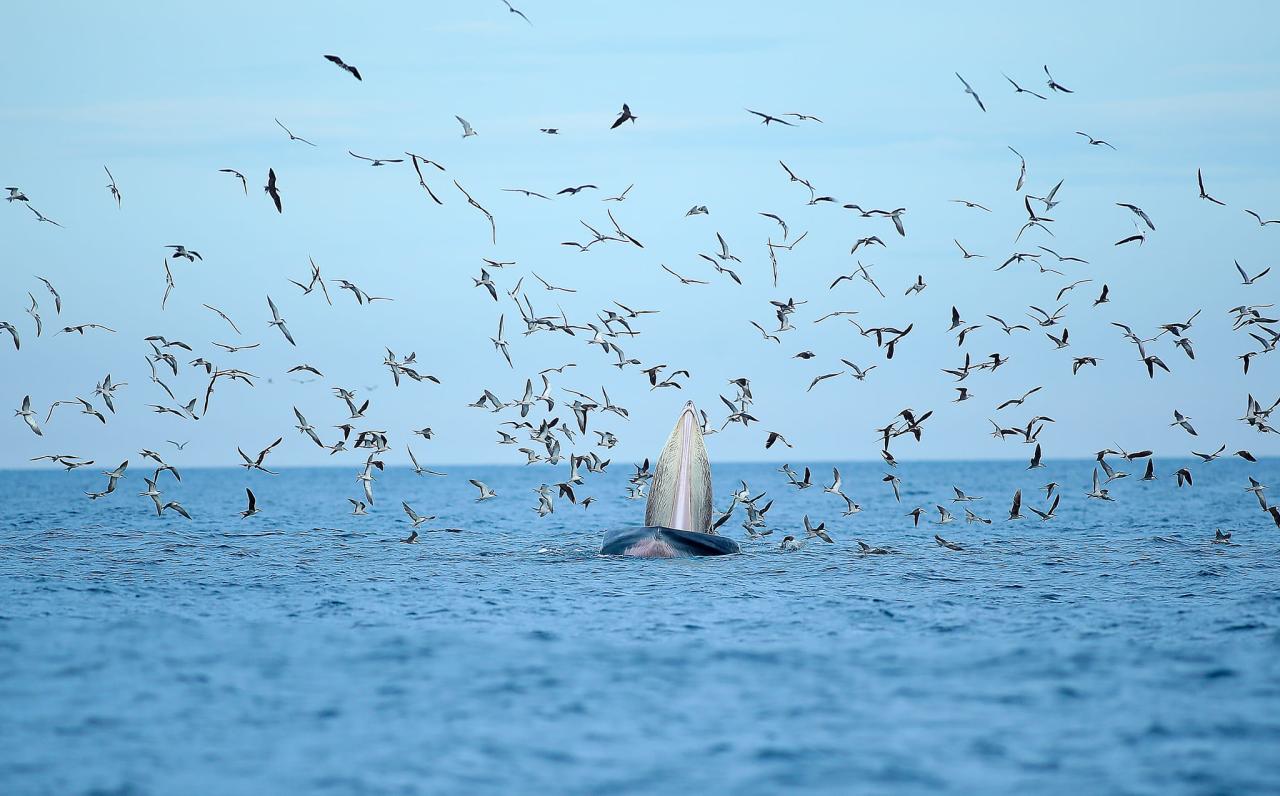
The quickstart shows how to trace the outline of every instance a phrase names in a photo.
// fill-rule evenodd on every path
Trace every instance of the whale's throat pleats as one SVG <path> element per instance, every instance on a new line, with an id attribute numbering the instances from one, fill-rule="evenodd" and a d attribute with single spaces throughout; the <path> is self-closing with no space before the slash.
<path id="1" fill-rule="evenodd" d="M 657 462 L 647 503 L 645 522 L 647 526 L 659 526 L 697 532 L 709 531 L 712 506 L 712 495 L 709 463 L 695 408 L 690 402 L 682 412 Z"/>

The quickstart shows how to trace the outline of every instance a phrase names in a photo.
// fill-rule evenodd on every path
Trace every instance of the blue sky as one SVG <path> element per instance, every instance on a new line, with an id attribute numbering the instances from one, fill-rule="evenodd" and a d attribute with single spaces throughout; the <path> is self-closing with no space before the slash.
<path id="1" fill-rule="evenodd" d="M 1246 377 L 1235 357 L 1257 346 L 1231 328 L 1226 308 L 1280 299 L 1280 273 L 1242 287 L 1231 260 L 1254 272 L 1276 264 L 1280 225 L 1261 228 L 1243 209 L 1280 219 L 1275 141 L 1280 139 L 1280 68 L 1273 35 L 1280 13 L 1261 3 L 1146 13 L 1134 6 L 940 8 L 908 15 L 882 4 L 576 4 L 523 1 L 531 27 L 497 1 L 355 8 L 319 2 L 300 12 L 258 3 L 181 6 L 21 5 L 8 8 L 0 176 L 66 229 L 40 224 L 16 202 L 0 207 L 0 255 L 6 264 L 0 318 L 19 325 L 22 351 L 0 339 L 0 405 L 88 396 L 105 372 L 126 383 L 107 426 L 62 406 L 40 440 L 15 417 L 0 430 L 0 467 L 24 466 L 36 454 L 72 452 L 109 462 L 170 439 L 193 441 L 178 461 L 191 465 L 233 464 L 236 445 L 256 449 L 284 433 L 275 464 L 339 463 L 292 430 L 295 405 L 331 440 L 347 413 L 328 388 L 343 384 L 372 401 L 368 424 L 403 440 L 409 429 L 433 426 L 437 439 L 414 446 L 427 462 L 521 462 L 519 453 L 493 445 L 498 417 L 466 407 L 485 387 L 510 400 L 539 369 L 577 362 L 554 386 L 608 394 L 632 413 L 591 423 L 619 435 L 615 461 L 655 456 L 683 401 L 692 398 L 719 422 L 728 378 L 751 377 L 760 424 L 709 438 L 712 460 L 877 458 L 874 430 L 904 407 L 936 410 L 922 443 L 895 446 L 898 458 L 1026 457 L 1024 446 L 989 438 L 987 417 L 1015 422 L 1042 413 L 1059 421 L 1043 434 L 1047 457 L 1083 456 L 1115 443 L 1179 455 L 1227 444 L 1273 455 L 1280 446 L 1239 423 L 1248 391 L 1269 403 L 1280 390 L 1275 357 L 1259 357 Z M 515 307 L 472 287 L 483 257 L 519 262 L 491 275 L 504 291 L 521 277 L 536 310 L 584 324 L 612 301 L 663 311 L 637 325 L 643 335 L 619 341 L 629 356 L 693 372 L 684 390 L 651 391 L 636 369 L 620 372 L 581 336 L 521 335 Z M 196 423 L 150 412 L 166 396 L 148 381 L 143 336 L 180 338 L 220 365 L 261 375 L 259 387 L 221 386 L 209 414 Z M 1174 370 L 1151 381 L 1110 320 L 1147 332 L 1196 312 L 1194 363 L 1162 339 L 1154 349 Z M 1024 319 L 1027 305 L 1047 306 L 1066 282 L 1093 279 L 1065 298 L 1072 348 L 1056 352 L 1041 331 L 1008 339 L 984 315 Z M 1013 244 L 1024 216 L 1012 145 L 1028 158 L 1027 191 L 1039 195 L 1064 178 L 1051 238 L 1034 230 Z M 786 179 L 779 158 L 825 193 L 867 207 L 906 207 L 907 236 L 834 205 L 806 206 L 807 191 Z M 326 273 L 396 301 L 362 308 L 343 292 L 331 307 L 287 283 L 306 278 L 310 256 Z M 839 318 L 812 325 L 822 313 L 852 308 L 867 325 L 916 325 L 892 362 Z M 448 167 L 428 177 L 446 205 L 430 203 L 407 164 L 371 169 L 346 150 L 379 157 L 417 151 Z M 960 365 L 964 352 L 1011 356 L 1009 367 L 964 381 L 978 397 L 961 405 L 941 368 Z M 606 221 L 606 206 L 646 247 L 599 246 L 584 255 L 558 244 Z M 1089 260 L 1056 277 L 1027 264 L 992 273 L 1005 256 L 1040 244 Z M 781 282 L 771 286 L 764 241 L 779 230 L 760 211 L 778 213 L 806 240 L 781 256 Z M 382 347 L 417 357 L 443 384 L 390 385 Z M 35 337 L 24 308 L 31 290 L 49 327 L 98 321 L 119 333 Z M 769 299 L 807 299 L 780 345 L 762 340 L 748 321 L 774 326 Z M 739 288 L 695 256 L 712 250 L 719 231 L 741 259 Z M 1111 245 L 1134 230 L 1118 201 L 1143 206 L 1158 226 L 1142 248 Z M 165 244 L 200 250 L 203 263 L 172 262 L 177 288 L 161 313 Z M 785 128 L 760 125 L 742 109 L 817 114 L 825 123 Z M 864 383 L 841 377 L 804 392 L 814 375 L 841 369 L 839 357 L 879 366 Z M 1074 95 L 1015 96 L 1001 73 L 1042 92 L 1044 63 Z M 946 332 L 952 304 L 981 328 L 961 350 Z M 292 350 L 267 324 L 266 295 L 275 298 L 300 345 Z M 546 202 L 499 190 L 518 187 L 549 193 L 584 182 L 603 189 Z M 455 178 L 497 216 L 498 241 L 451 184 Z M 508 369 L 489 341 L 503 312 L 516 368 Z M 889 298 L 860 283 L 827 284 L 867 262 Z M 203 393 L 202 379 L 188 366 L 170 383 L 183 400 Z M 268 167 L 278 172 L 285 210 L 278 216 L 261 190 Z M 298 385 L 283 371 L 306 361 L 326 378 Z M 1167 427 L 1174 407 L 1193 417 L 1201 438 Z M 763 451 L 764 429 L 784 432 L 795 451 Z M 997 402 L 1045 386 L 1026 407 L 995 413 Z M 60 319 L 35 275 L 48 276 L 64 296 Z M 321 58 L 336 52 L 363 72 L 359 83 Z M 1226 208 L 1197 199 L 1197 166 Z M 636 125 L 607 129 L 623 101 L 640 117 Z M 1071 376 L 1070 357 L 1099 355 L 1101 367 Z M 853 240 L 874 233 L 889 245 L 848 255 Z M 103 186 L 109 165 L 125 197 L 118 211 Z M 245 332 L 239 338 L 201 303 L 224 308 Z M 960 71 L 988 106 L 982 114 L 953 75 Z M 680 287 L 659 264 L 712 283 Z M 249 197 L 218 168 L 236 168 L 250 177 Z M 219 353 L 211 342 L 263 344 L 238 354 Z M 546 293 L 530 272 L 579 292 Z M 318 147 L 287 141 L 274 116 Z M 1087 146 L 1076 129 L 1110 141 L 1118 150 Z M 962 196 L 994 209 L 989 215 L 948 202 Z M 467 118 L 480 133 L 463 141 L 454 113 Z M 930 285 L 919 297 L 902 294 L 920 273 Z M 961 260 L 953 238 L 987 259 Z M 1113 302 L 1090 307 L 1104 281 Z M 626 203 L 601 203 L 634 182 Z M 693 204 L 709 206 L 710 216 L 684 217 Z"/>

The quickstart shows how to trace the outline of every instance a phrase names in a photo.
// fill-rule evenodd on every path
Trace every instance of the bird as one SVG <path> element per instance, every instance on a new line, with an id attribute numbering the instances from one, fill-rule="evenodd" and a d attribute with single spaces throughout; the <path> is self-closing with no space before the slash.
<path id="1" fill-rule="evenodd" d="M 1133 204 L 1116 202 L 1116 205 L 1130 210 L 1135 215 L 1143 221 L 1150 230 L 1155 231 L 1156 227 L 1145 211 Z"/>
<path id="2" fill-rule="evenodd" d="M 1241 277 L 1243 286 L 1251 286 L 1259 279 L 1268 274 L 1271 269 L 1270 266 L 1253 276 L 1249 276 L 1238 262 L 1234 261 L 1235 267 Z"/>
<path id="3" fill-rule="evenodd" d="M 244 519 L 262 512 L 257 506 L 256 498 L 251 489 L 246 488 L 247 506 L 245 510 L 239 512 L 241 519 Z"/>
<path id="4" fill-rule="evenodd" d="M 1225 203 L 1211 196 L 1206 192 L 1201 168 L 1197 168 L 1197 180 L 1199 192 L 1199 198 L 1206 200 L 1221 206 L 1225 206 Z"/>
<path id="5" fill-rule="evenodd" d="M 1036 92 L 1023 88 L 1011 78 L 1003 73 L 1002 74 L 1005 78 L 1015 89 L 1015 94 L 1026 93 L 1039 98 L 1043 100 L 1047 100 L 1047 97 Z"/>
<path id="6" fill-rule="evenodd" d="M 223 168 L 218 170 L 219 172 L 232 174 L 241 181 L 244 192 L 247 196 L 247 180 L 245 176 L 237 170 L 229 168 Z"/>
<path id="7" fill-rule="evenodd" d="M 960 544 L 945 539 L 939 535 L 935 534 L 934 537 L 935 542 L 940 546 L 953 551 L 960 551 L 964 549 Z"/>
<path id="8" fill-rule="evenodd" d="M 412 528 L 416 529 L 425 522 L 435 519 L 435 516 L 426 516 L 418 515 L 410 506 L 407 502 L 402 501 L 402 508 L 411 522 Z"/>
<path id="9" fill-rule="evenodd" d="M 1106 146 L 1114 150 L 1116 149 L 1115 147 L 1105 140 L 1097 139 L 1085 132 L 1080 131 L 1076 131 L 1076 134 L 1085 137 L 1090 145 L 1099 146 Z"/>
<path id="10" fill-rule="evenodd" d="M 769 449 L 776 443 L 780 441 L 787 447 L 790 448 L 794 447 L 791 443 L 787 441 L 783 435 L 777 432 L 772 431 L 768 432 L 764 448 Z"/>
<path id="11" fill-rule="evenodd" d="M 492 214 L 475 200 L 455 179 L 453 183 L 464 196 L 470 205 L 485 216 L 491 227 L 491 243 L 496 244 L 496 223 Z"/>
<path id="12" fill-rule="evenodd" d="M 901 498 L 899 488 L 902 479 L 892 474 L 888 473 L 883 476 L 882 481 L 890 484 L 893 490 L 896 502 L 901 502 Z M 917 514 L 916 523 L 918 525 L 919 518 Z"/>
<path id="13" fill-rule="evenodd" d="M 275 441 L 259 452 L 256 456 L 252 458 L 245 454 L 241 448 L 237 447 L 237 451 L 243 460 L 239 465 L 248 470 L 259 470 L 271 475 L 277 475 L 278 473 L 267 469 L 263 465 L 266 456 L 277 446 L 283 441 L 283 437 L 278 437 Z"/>
<path id="14" fill-rule="evenodd" d="M 4 321 L 0 323 L 0 331 L 4 331 L 10 334 L 15 350 L 21 350 L 21 343 L 20 336 L 16 328 L 11 322 Z"/>
<path id="15" fill-rule="evenodd" d="M 1243 211 L 1256 219 L 1261 227 L 1265 227 L 1272 224 L 1280 224 L 1280 219 L 1272 219 L 1264 220 L 1257 212 L 1245 209 L 1247 210 Z"/>
<path id="16" fill-rule="evenodd" d="M 122 200 L 122 196 L 115 179 L 108 167 L 104 165 L 104 170 L 107 174 L 109 179 L 108 188 L 112 197 L 117 201 L 118 210 L 121 206 Z"/>
<path id="17" fill-rule="evenodd" d="M 1107 488 L 1100 486 L 1099 481 L 1097 468 L 1095 467 L 1092 474 L 1092 490 L 1086 494 L 1086 497 L 1106 501 L 1114 501 L 1114 498 L 1111 497 Z"/>
<path id="18" fill-rule="evenodd" d="M 274 119 L 276 124 L 284 130 L 289 137 L 289 141 L 298 141 L 309 145 L 315 147 L 316 144 L 307 139 L 297 136 L 291 132 L 291 130 L 281 123 L 278 119 Z M 244 178 L 238 171 L 230 169 L 219 169 L 222 171 L 232 173 L 239 177 L 243 182 Z"/>
<path id="19" fill-rule="evenodd" d="M 1039 469 L 1044 467 L 1041 461 L 1042 457 L 1042 449 L 1040 443 L 1037 443 L 1031 459 L 1026 469 Z"/>
<path id="20" fill-rule="evenodd" d="M 625 121 L 630 121 L 634 124 L 637 118 L 631 111 L 628 104 L 624 103 L 616 119 L 612 124 L 610 129 L 615 129 L 622 125 Z"/>
<path id="21" fill-rule="evenodd" d="M 974 91 L 968 82 L 957 72 L 956 76 L 964 86 L 965 93 L 972 95 L 975 101 L 981 110 L 985 112 L 986 108 L 978 94 Z"/>
<path id="22" fill-rule="evenodd" d="M 277 185 L 276 175 L 273 168 L 269 169 L 268 180 L 264 190 L 271 198 L 278 212 L 282 214 L 282 204 L 280 194 Z"/>
<path id="23" fill-rule="evenodd" d="M 362 77 L 358 69 L 354 66 L 345 63 L 341 57 L 334 55 L 324 55 L 324 58 L 349 73 L 359 81 L 362 81 Z"/>
<path id="24" fill-rule="evenodd" d="M 1022 500 L 1021 499 L 1021 489 L 1015 490 L 1015 492 L 1007 520 L 1013 521 L 1026 518 L 1020 512 Z"/>
<path id="25" fill-rule="evenodd" d="M 505 316 L 500 315 L 497 337 L 491 339 L 495 347 L 504 357 L 510 367 L 514 367 L 511 358 L 509 348 L 509 343 L 503 337 L 503 331 Z"/>
<path id="26" fill-rule="evenodd" d="M 25 395 L 23 399 L 20 409 L 15 411 L 15 416 L 21 416 L 33 433 L 38 436 L 43 436 L 43 432 L 36 420 L 36 414 L 31 408 L 31 400 L 29 395 Z"/>
<path id="27" fill-rule="evenodd" d="M 189 250 L 183 245 L 178 245 L 167 245 L 165 248 L 173 249 L 173 257 L 176 259 L 186 259 L 190 262 L 203 259 L 199 252 L 193 250 Z"/>
<path id="28" fill-rule="evenodd" d="M 1213 453 L 1209 454 L 1192 451 L 1191 454 L 1201 459 L 1203 463 L 1209 463 L 1219 458 L 1226 448 L 1225 443 Z"/>
<path id="29" fill-rule="evenodd" d="M 455 118 L 459 122 L 463 130 L 462 135 L 464 139 L 468 137 L 477 135 L 477 133 L 469 122 L 456 114 Z"/>
<path id="30" fill-rule="evenodd" d="M 1191 418 L 1182 414 L 1178 409 L 1173 409 L 1173 415 L 1174 419 L 1170 426 L 1176 425 L 1181 427 L 1192 436 L 1197 436 L 1197 433 L 1190 423 Z"/>
<path id="31" fill-rule="evenodd" d="M 26 207 L 37 217 L 38 222 L 46 222 L 54 225 L 55 226 L 62 227 L 63 225 L 56 221 L 44 215 L 37 209 L 29 204 Z"/>
<path id="32" fill-rule="evenodd" d="M 678 279 L 682 285 L 688 285 L 692 284 L 705 285 L 709 284 L 708 282 L 685 277 L 675 272 L 664 264 L 660 264 L 661 268 Z"/>
<path id="33" fill-rule="evenodd" d="M 509 12 L 518 15 L 532 27 L 532 22 L 524 13 L 512 6 L 508 0 L 502 0 L 507 7 Z"/>
<path id="34" fill-rule="evenodd" d="M 404 158 L 375 158 L 359 155 L 348 149 L 348 154 L 355 158 L 370 162 L 370 166 L 377 167 L 383 166 L 389 163 L 402 163 Z"/>
<path id="35" fill-rule="evenodd" d="M 476 502 L 481 502 L 496 497 L 496 493 L 483 482 L 473 479 L 469 479 L 469 483 L 474 486 L 479 490 L 479 497 L 476 498 Z"/>
<path id="36" fill-rule="evenodd" d="M 1012 152 L 1020 158 L 1020 172 L 1015 187 L 1015 191 L 1020 191 L 1022 188 L 1025 181 L 1027 166 L 1025 158 L 1016 150 L 1010 146 L 1006 147 Z"/>
<path id="37" fill-rule="evenodd" d="M 627 195 L 634 186 L 634 184 L 631 184 L 617 196 L 608 197 L 602 200 L 606 202 L 610 201 L 619 202 L 625 201 Z"/>
<path id="38" fill-rule="evenodd" d="M 806 538 L 818 538 L 828 543 L 834 543 L 834 541 L 825 528 L 825 522 L 813 527 L 806 513 L 803 517 L 803 525 L 805 530 Z"/>
<path id="39" fill-rule="evenodd" d="M 1042 511 L 1034 507 L 1028 506 L 1031 511 L 1041 518 L 1042 521 L 1048 521 L 1056 517 L 1056 510 L 1060 502 L 1061 496 L 1060 494 L 1054 497 L 1047 511 Z"/>
<path id="40" fill-rule="evenodd" d="M 748 112 L 762 118 L 762 124 L 768 125 L 773 122 L 788 126 L 794 126 L 794 124 L 774 116 L 747 108 L 744 109 Z"/>
<path id="41" fill-rule="evenodd" d="M 277 308 L 272 299 L 268 295 L 267 302 L 272 315 L 272 320 L 268 325 L 279 329 L 286 340 L 292 345 L 296 347 L 296 343 L 287 328 L 285 320 L 281 317 Z"/>
<path id="42" fill-rule="evenodd" d="M 1021 397 L 1007 400 L 996 407 L 997 411 L 1004 409 L 1011 406 L 1021 406 L 1027 398 L 1043 389 L 1042 385 L 1033 388 L 1024 393 Z"/>
<path id="43" fill-rule="evenodd" d="M 1068 89 L 1055 81 L 1048 69 L 1047 65 L 1044 65 L 1043 69 L 1048 79 L 1046 84 L 1053 92 L 1070 93 L 1074 93 L 1072 90 Z"/>

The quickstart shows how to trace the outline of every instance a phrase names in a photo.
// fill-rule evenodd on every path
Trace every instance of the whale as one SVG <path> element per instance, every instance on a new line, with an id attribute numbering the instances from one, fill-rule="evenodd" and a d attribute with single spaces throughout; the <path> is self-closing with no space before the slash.
<path id="1" fill-rule="evenodd" d="M 696 407 L 691 400 L 684 406 L 655 466 L 646 506 L 644 526 L 613 529 L 606 532 L 601 554 L 649 558 L 670 558 L 712 556 L 740 553 L 738 542 L 711 532 L 712 492 L 710 467 Z"/>

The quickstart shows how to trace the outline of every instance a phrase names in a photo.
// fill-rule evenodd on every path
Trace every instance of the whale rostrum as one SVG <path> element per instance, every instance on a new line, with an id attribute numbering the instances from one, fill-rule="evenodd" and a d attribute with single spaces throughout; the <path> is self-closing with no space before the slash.
<path id="1" fill-rule="evenodd" d="M 657 461 L 646 506 L 645 526 L 705 533 L 710 529 L 712 509 L 712 488 L 709 462 L 694 403 L 690 401 L 686 403 Z"/>

